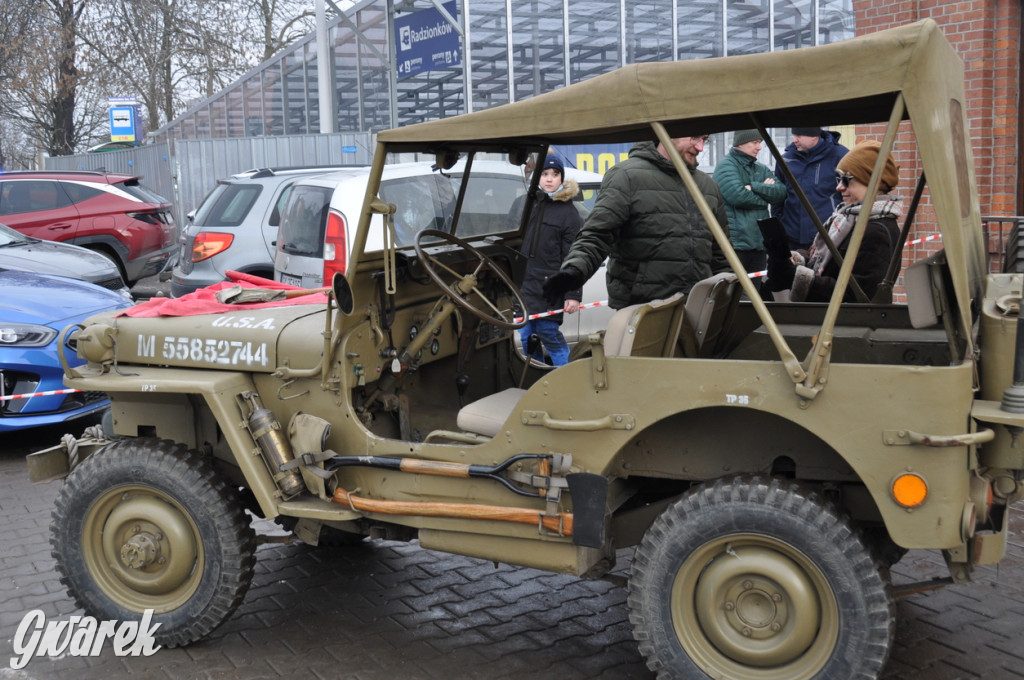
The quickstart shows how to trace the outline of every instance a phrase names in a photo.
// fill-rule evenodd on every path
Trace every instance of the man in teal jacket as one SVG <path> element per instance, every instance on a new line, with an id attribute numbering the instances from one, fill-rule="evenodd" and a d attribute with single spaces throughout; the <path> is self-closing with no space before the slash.
<path id="1" fill-rule="evenodd" d="M 756 160 L 762 145 L 761 134 L 756 130 L 742 130 L 734 133 L 732 150 L 716 166 L 713 177 L 722 192 L 729 223 L 731 242 L 747 272 L 758 272 L 766 269 L 767 257 L 757 220 L 769 217 L 769 206 L 784 201 L 787 194 L 786 185 L 776 181 L 771 169 Z"/>
<path id="2" fill-rule="evenodd" d="M 721 250 L 663 147 L 652 142 L 639 142 L 633 146 L 627 159 L 609 169 L 604 178 L 595 205 L 558 272 L 549 278 L 542 289 L 546 299 L 557 300 L 567 291 L 577 289 L 592 276 L 607 257 L 608 263 L 606 274 L 609 306 L 618 309 L 634 304 L 669 297 L 678 291 L 689 292 L 695 283 L 716 273 L 731 270 Z M 673 144 L 687 166 L 717 220 L 728 234 L 728 221 L 721 193 L 712 178 L 696 168 L 697 158 L 707 139 L 706 135 L 672 139 Z"/>

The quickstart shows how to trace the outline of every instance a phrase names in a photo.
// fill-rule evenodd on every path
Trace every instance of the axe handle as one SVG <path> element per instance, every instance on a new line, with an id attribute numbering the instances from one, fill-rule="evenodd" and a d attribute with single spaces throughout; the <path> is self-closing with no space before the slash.
<path id="1" fill-rule="evenodd" d="M 541 511 L 520 508 L 437 502 L 411 502 L 378 500 L 353 496 L 343 488 L 339 488 L 333 494 L 332 501 L 357 510 L 382 514 L 479 519 L 513 522 L 534 525 L 541 524 L 544 528 L 562 535 L 573 535 L 573 514 L 560 512 L 557 516 L 545 515 Z"/>

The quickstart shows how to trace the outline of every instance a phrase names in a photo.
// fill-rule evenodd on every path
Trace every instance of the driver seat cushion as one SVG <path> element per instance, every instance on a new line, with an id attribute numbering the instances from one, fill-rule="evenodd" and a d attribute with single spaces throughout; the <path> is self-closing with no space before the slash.
<path id="1" fill-rule="evenodd" d="M 496 436 L 527 390 L 519 388 L 509 388 L 502 391 L 477 400 L 461 408 L 457 416 L 457 425 L 462 430 L 492 437 Z"/>

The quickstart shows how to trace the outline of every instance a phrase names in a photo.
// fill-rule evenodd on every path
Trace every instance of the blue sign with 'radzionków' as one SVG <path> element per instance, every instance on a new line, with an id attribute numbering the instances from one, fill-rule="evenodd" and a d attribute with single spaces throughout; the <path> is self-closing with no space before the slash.
<path id="1" fill-rule="evenodd" d="M 461 65 L 461 49 L 459 32 L 436 8 L 429 8 L 394 19 L 397 73 L 399 78 L 404 78 L 420 72 Z M 457 21 L 456 1 L 450 1 L 441 5 Z"/>

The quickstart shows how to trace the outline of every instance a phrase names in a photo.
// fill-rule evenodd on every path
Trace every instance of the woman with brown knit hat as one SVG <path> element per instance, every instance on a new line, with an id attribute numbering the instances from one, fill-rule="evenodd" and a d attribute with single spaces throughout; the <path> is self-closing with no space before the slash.
<path id="1" fill-rule="evenodd" d="M 889 194 L 899 182 L 899 169 L 890 155 L 886 160 L 879 184 L 879 192 L 870 208 L 870 217 L 853 267 L 853 277 L 870 300 L 884 277 L 900 236 L 898 220 L 902 213 L 899 200 Z M 840 268 L 819 233 L 805 257 L 796 252 L 787 257 L 777 249 L 774 255 L 768 255 L 768 288 L 774 292 L 789 290 L 790 301 L 828 301 L 831 297 Z M 881 146 L 878 141 L 866 141 L 858 144 L 841 159 L 836 168 L 837 190 L 841 192 L 843 203 L 825 223 L 829 236 L 840 254 L 845 257 L 850 235 L 860 213 L 864 210 L 863 201 Z M 857 301 L 849 287 L 844 296 L 845 301 Z"/>

